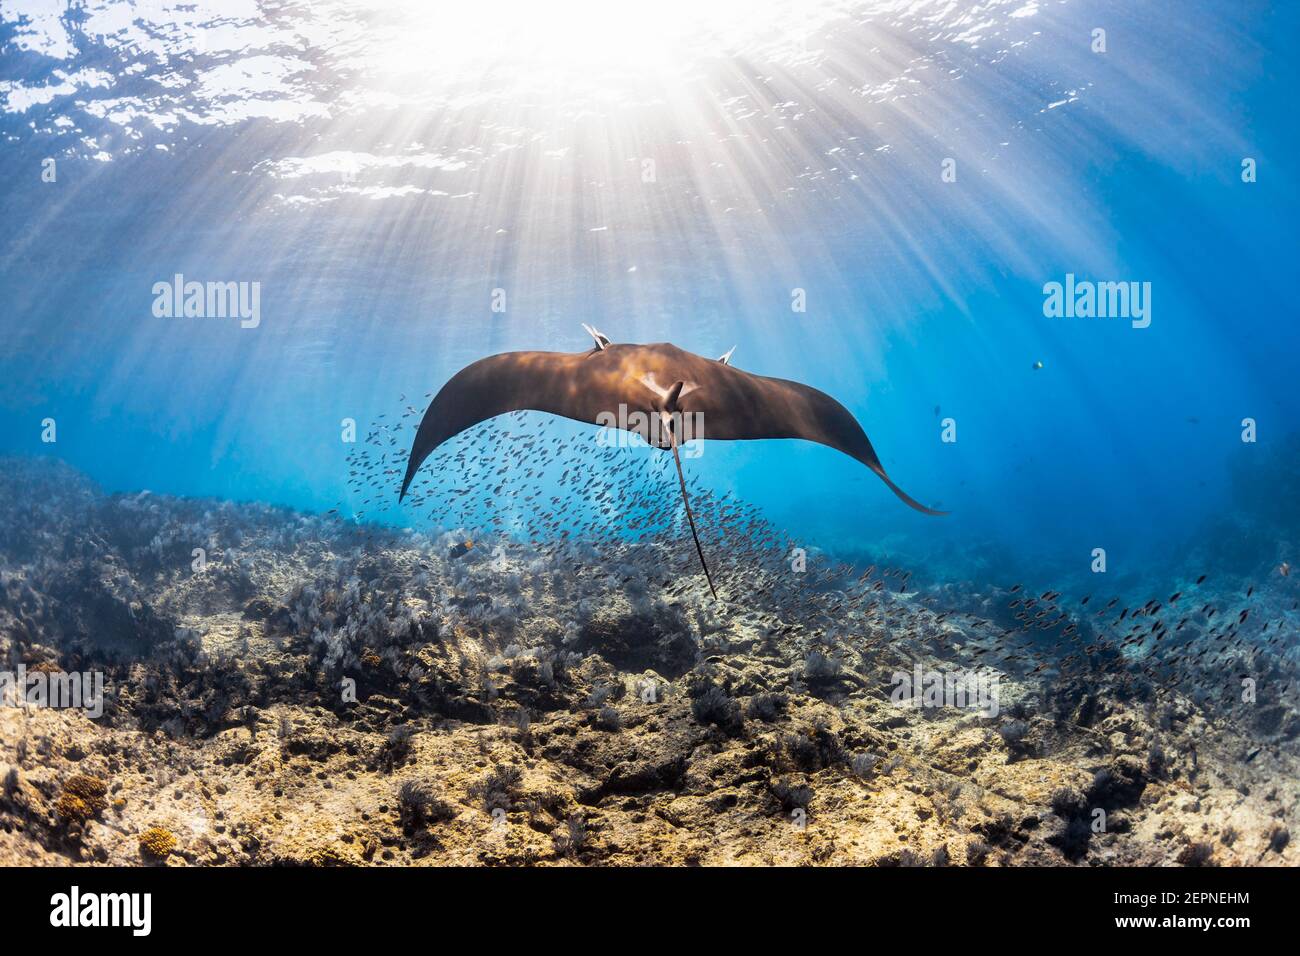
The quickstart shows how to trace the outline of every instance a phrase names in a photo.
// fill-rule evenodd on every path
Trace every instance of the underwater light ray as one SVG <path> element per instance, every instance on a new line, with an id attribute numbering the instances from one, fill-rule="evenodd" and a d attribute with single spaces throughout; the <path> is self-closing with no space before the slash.
<path id="1" fill-rule="evenodd" d="M 512 85 L 511 66 L 490 50 L 491 71 L 469 75 L 413 62 L 389 72 L 367 70 L 385 54 L 371 27 L 415 37 L 434 26 L 415 6 L 389 19 L 381 7 L 276 6 L 264 31 L 215 36 L 202 52 L 189 27 L 165 44 L 126 54 L 115 31 L 93 28 L 65 69 L 107 51 L 133 64 L 154 56 L 140 79 L 84 89 L 26 113 L 85 154 L 97 129 L 113 131 L 112 161 L 99 164 L 105 190 L 121 175 L 115 165 L 162 145 L 156 160 L 205 175 L 175 195 L 174 210 L 196 209 L 211 239 L 194 247 L 205 272 L 274 278 L 275 321 L 236 346 L 214 330 L 166 332 L 149 321 L 89 333 L 89 341 L 112 348 L 121 368 L 95 386 L 107 396 L 100 409 L 164 407 L 181 428 L 222 425 L 231 447 L 272 436 L 266 405 L 302 401 L 339 369 L 377 361 L 390 382 L 417 383 L 487 348 L 535 347 L 579 317 L 615 309 L 638 339 L 673 334 L 740 350 L 757 369 L 794 365 L 826 386 L 859 388 L 865 379 L 889 402 L 942 390 L 925 363 L 895 348 L 887 380 L 882 355 L 953 304 L 983 326 L 986 365 L 1006 337 L 1027 333 L 1025 316 L 985 319 L 975 308 L 991 287 L 1039 280 L 1059 263 L 1100 270 L 1119 262 L 1116 238 L 1096 194 L 1055 195 L 1056 183 L 1087 183 L 1076 153 L 1108 160 L 1144 136 L 1144 114 L 1169 109 L 1184 119 L 1204 90 L 1185 79 L 1145 78 L 1155 97 L 1101 113 L 1087 107 L 1097 92 L 1080 77 L 1115 74 L 1110 90 L 1134 85 L 1128 60 L 1098 61 L 1087 46 L 1090 11 L 1082 4 L 992 4 L 973 17 L 962 5 L 917 2 L 840 4 L 797 39 L 758 33 L 702 56 L 697 46 L 671 71 L 603 76 L 598 68 L 549 84 Z M 170 238 L 195 227 L 183 212 L 168 211 L 128 231 L 134 247 L 154 250 L 137 270 L 141 283 L 171 275 Z M 172 349 L 191 336 L 177 363 L 186 394 L 168 404 L 148 382 L 151 354 Z M 48 254 L 55 229 L 78 231 L 79 209 L 30 203 L 43 225 L 24 241 L 33 257 Z M 386 390 L 359 380 L 336 395 L 337 406 L 363 411 L 383 407 Z M 936 194 L 936 160 L 950 153 L 962 157 L 959 186 Z M 283 106 L 241 115 L 224 104 L 242 90 Z M 1221 28 L 1200 41 L 1223 64 L 1234 46 L 1234 30 Z M 76 346 L 62 348 L 56 366 L 67 377 L 89 366 Z M 813 312 L 792 315 L 787 299 L 795 286 L 809 289 Z M 508 290 L 511 310 L 495 316 L 485 302 L 497 286 Z M 638 162 L 659 159 L 657 183 L 640 183 Z M 357 156 L 345 178 L 328 157 L 333 150 Z M 1132 18 L 1116 20 L 1112 33 L 1132 49 Z M 127 261 L 126 250 L 99 249 L 106 269 Z M 66 112 L 82 128 L 60 134 L 52 121 Z M 139 311 L 142 303 L 122 297 L 108 308 Z M 18 289 L 18 301 L 41 301 L 40 291 Z M 900 371 L 917 379 L 915 389 L 897 385 Z M 248 359 L 235 377 L 218 367 Z M 832 354 L 853 361 L 813 367 Z"/>

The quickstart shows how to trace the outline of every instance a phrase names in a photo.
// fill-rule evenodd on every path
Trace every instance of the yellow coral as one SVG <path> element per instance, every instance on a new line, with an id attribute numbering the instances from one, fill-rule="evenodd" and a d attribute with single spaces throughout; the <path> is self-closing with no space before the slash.
<path id="1" fill-rule="evenodd" d="M 89 802 L 96 801 L 102 801 L 108 789 L 106 784 L 99 778 L 82 774 L 75 774 L 64 783 L 64 791 L 76 795 Z"/>
<path id="2" fill-rule="evenodd" d="M 139 835 L 139 844 L 142 854 L 158 858 L 164 858 L 172 852 L 177 846 L 177 840 L 171 832 L 159 826 L 151 826 Z"/>
<path id="3" fill-rule="evenodd" d="M 93 812 L 88 805 L 77 796 L 67 793 L 63 793 L 56 802 L 55 809 L 58 816 L 67 822 L 83 822 L 93 816 Z"/>
<path id="4" fill-rule="evenodd" d="M 78 774 L 69 778 L 64 784 L 62 793 L 56 803 L 55 810 L 59 817 L 68 822 L 84 822 L 99 814 L 109 805 L 106 798 L 107 786 L 100 778 Z"/>

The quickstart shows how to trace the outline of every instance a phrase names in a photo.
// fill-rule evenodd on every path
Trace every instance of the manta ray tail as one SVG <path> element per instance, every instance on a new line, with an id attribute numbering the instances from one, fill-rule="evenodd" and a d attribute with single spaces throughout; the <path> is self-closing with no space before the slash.
<path id="1" fill-rule="evenodd" d="M 701 546 L 690 506 L 676 439 L 670 431 L 671 445 L 689 525 L 697 552 L 714 600 L 718 600 L 718 596 L 706 561 Z"/>
<path id="2" fill-rule="evenodd" d="M 675 432 L 671 416 L 672 412 L 676 411 L 681 392 L 684 386 L 684 381 L 677 381 L 670 389 L 664 401 L 664 421 L 669 437 L 684 504 L 693 540 L 712 595 L 716 601 L 718 597 L 699 539 L 689 500 Z"/>
<path id="3" fill-rule="evenodd" d="M 888 487 L 892 491 L 905 503 L 914 509 L 928 515 L 941 516 L 948 514 L 948 512 L 934 509 L 924 506 L 911 497 L 892 481 L 882 466 L 878 464 L 872 465 L 868 465 Z"/>

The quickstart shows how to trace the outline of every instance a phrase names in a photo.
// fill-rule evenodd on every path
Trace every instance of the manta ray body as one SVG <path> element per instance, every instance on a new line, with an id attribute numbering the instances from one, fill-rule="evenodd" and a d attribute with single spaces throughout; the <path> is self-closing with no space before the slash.
<path id="1" fill-rule="evenodd" d="M 920 504 L 900 489 L 887 474 L 860 424 L 844 406 L 824 392 L 797 382 L 748 373 L 729 364 L 734 348 L 719 359 L 710 359 L 669 344 L 613 344 L 599 331 L 584 325 L 596 343 L 586 352 L 519 351 L 497 354 L 472 363 L 453 376 L 434 397 L 421 421 L 411 449 L 400 496 L 404 498 L 420 465 L 445 441 L 481 422 L 512 411 L 534 410 L 593 424 L 618 425 L 672 451 L 697 550 L 712 590 L 712 582 L 695 529 L 678 450 L 682 420 L 699 423 L 692 438 L 743 440 L 795 438 L 816 442 L 847 454 L 874 471 L 897 496 L 914 509 L 932 515 L 944 514 Z"/>

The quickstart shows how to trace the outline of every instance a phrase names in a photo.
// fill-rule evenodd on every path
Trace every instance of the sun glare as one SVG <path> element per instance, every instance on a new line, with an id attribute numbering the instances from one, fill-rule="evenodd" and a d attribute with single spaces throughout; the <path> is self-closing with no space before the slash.
<path id="1" fill-rule="evenodd" d="M 590 87 L 634 75 L 644 78 L 681 74 L 702 59 L 743 53 L 747 49 L 786 46 L 797 56 L 807 36 L 840 12 L 843 5 L 832 0 L 657 0 L 647 3 L 612 0 L 477 0 L 432 11 L 426 5 L 398 1 L 372 13 L 387 28 L 388 42 L 378 45 L 370 66 L 375 74 L 407 78 L 423 76 L 445 82 L 472 84 L 487 77 L 536 90 L 554 84 Z"/>

